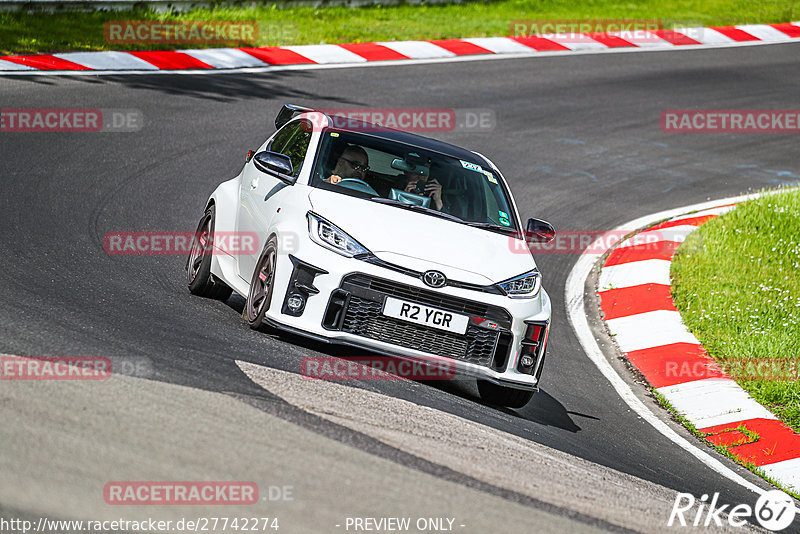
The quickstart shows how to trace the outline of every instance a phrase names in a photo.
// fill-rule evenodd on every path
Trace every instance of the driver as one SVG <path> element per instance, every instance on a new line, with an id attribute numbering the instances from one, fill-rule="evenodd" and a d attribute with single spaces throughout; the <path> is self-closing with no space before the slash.
<path id="1" fill-rule="evenodd" d="M 363 180 L 366 173 L 369 169 L 367 152 L 361 147 L 356 145 L 348 145 L 341 155 L 338 159 L 332 173 L 325 181 L 332 184 L 337 184 L 345 178 L 354 178 Z"/>
<path id="2" fill-rule="evenodd" d="M 442 185 L 435 179 L 429 177 L 429 167 L 422 166 L 415 169 L 420 172 L 404 171 L 399 180 L 399 188 L 405 191 L 420 194 L 431 198 L 431 207 L 441 212 L 443 206 L 442 195 Z"/>

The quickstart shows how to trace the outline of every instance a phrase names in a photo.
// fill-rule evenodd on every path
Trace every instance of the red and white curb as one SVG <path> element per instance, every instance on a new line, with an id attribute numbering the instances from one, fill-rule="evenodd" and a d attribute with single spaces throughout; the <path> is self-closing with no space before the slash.
<path id="1" fill-rule="evenodd" d="M 617 246 L 607 258 L 599 276 L 598 291 L 605 322 L 619 347 L 653 387 L 711 443 L 725 447 L 739 459 L 752 463 L 778 482 L 800 492 L 800 435 L 791 430 L 751 397 L 717 366 L 694 335 L 684 325 L 670 295 L 670 266 L 674 253 L 686 236 L 707 221 L 733 209 L 736 205 L 723 205 L 714 208 L 673 218 L 628 238 Z M 759 436 L 754 441 L 738 428 L 743 427 Z M 680 372 L 689 369 L 702 369 L 702 373 Z"/>
<path id="2" fill-rule="evenodd" d="M 374 62 L 412 61 L 416 62 L 506 56 L 551 55 L 561 53 L 585 53 L 650 50 L 690 49 L 700 47 L 736 46 L 800 41 L 800 22 L 775 24 L 759 24 L 722 27 L 707 27 L 644 31 L 628 34 L 617 32 L 597 34 L 556 34 L 547 36 L 495 37 L 418 41 L 409 41 L 267 47 L 220 48 L 172 51 L 106 52 L 77 52 L 35 55 L 0 56 L 0 74 L 68 73 L 149 73 L 158 71 L 203 72 L 227 70 L 347 65 L 352 66 Z"/>

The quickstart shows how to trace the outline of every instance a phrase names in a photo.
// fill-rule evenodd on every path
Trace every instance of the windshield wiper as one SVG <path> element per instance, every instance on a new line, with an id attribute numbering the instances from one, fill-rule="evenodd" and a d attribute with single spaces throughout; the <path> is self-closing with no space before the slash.
<path id="1" fill-rule="evenodd" d="M 507 235 L 519 233 L 516 229 L 489 222 L 477 222 L 467 221 L 456 216 L 418 205 L 391 199 L 379 197 L 373 197 L 368 200 L 378 203 L 390 205 L 435 216 L 470 226 L 496 232 L 502 233 Z"/>
<path id="2" fill-rule="evenodd" d="M 423 206 L 395 200 L 378 197 L 373 197 L 368 200 L 378 203 L 396 206 L 401 208 L 428 214 L 434 216 L 461 223 L 467 222 L 456 216 L 442 212 L 429 208 Z"/>
<path id="3" fill-rule="evenodd" d="M 504 226 L 489 222 L 465 222 L 467 225 L 488 230 L 502 233 L 507 234 L 517 234 L 518 232 L 516 229 L 509 227 Z"/>

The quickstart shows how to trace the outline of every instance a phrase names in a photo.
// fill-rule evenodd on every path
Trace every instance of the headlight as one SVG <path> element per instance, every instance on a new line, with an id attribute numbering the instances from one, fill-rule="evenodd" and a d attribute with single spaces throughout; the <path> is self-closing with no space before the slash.
<path id="1" fill-rule="evenodd" d="M 352 257 L 360 254 L 369 253 L 369 251 L 345 232 L 327 220 L 309 211 L 307 215 L 309 227 L 309 234 L 311 239 L 318 244 L 342 255 L 348 257 Z"/>
<path id="2" fill-rule="evenodd" d="M 507 280 L 498 284 L 507 294 L 510 298 L 527 298 L 534 297 L 540 292 L 542 281 L 542 277 L 538 270 L 534 270 L 519 276 Z"/>

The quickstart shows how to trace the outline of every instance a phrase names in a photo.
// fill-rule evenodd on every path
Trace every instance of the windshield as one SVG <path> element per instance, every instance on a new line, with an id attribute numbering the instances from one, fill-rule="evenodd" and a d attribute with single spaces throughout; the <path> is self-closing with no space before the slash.
<path id="1" fill-rule="evenodd" d="M 496 227 L 503 230 L 518 230 L 511 204 L 500 179 L 493 170 L 486 169 L 475 161 L 466 161 L 398 142 L 356 133 L 326 130 L 311 181 L 312 186 L 416 211 L 489 228 Z"/>

